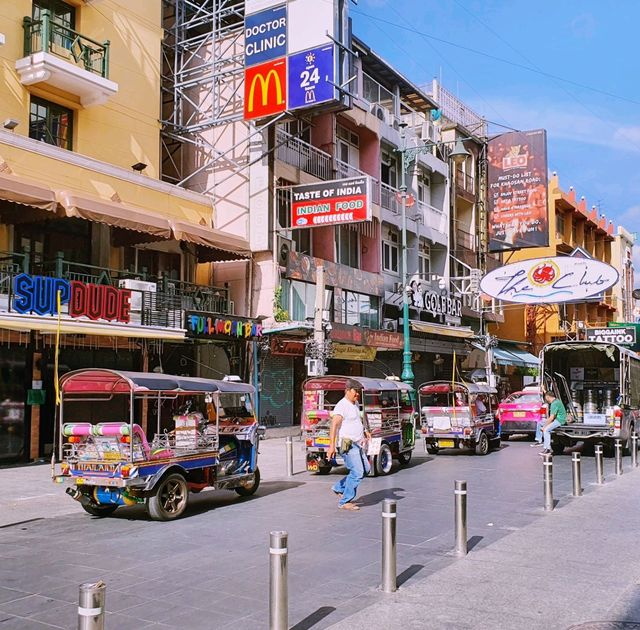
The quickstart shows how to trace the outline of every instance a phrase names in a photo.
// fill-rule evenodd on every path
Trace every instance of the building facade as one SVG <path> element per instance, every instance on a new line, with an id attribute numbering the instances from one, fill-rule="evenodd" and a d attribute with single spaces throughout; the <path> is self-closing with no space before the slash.
<path id="1" fill-rule="evenodd" d="M 634 303 L 633 292 L 635 279 L 634 275 L 633 256 L 636 236 L 622 226 L 618 226 L 612 245 L 612 264 L 620 273 L 619 283 L 613 287 L 612 295 L 616 309 L 613 322 L 634 322 Z"/>
<path id="2" fill-rule="evenodd" d="M 224 229 L 210 197 L 161 180 L 160 128 L 162 16 L 160 2 L 129 3 L 119 0 L 90 4 L 76 0 L 18 0 L 3 5 L 0 17 L 2 79 L 0 97 L 3 125 L 0 132 L 0 400 L 0 462 L 29 460 L 49 455 L 54 438 L 56 333 L 60 332 L 59 358 L 60 372 L 90 366 L 196 374 L 202 362 L 211 367 L 202 375 L 220 376 L 233 371 L 248 374 L 252 354 L 246 341 L 260 332 L 241 316 L 248 305 L 249 241 Z M 217 319 L 226 322 L 216 329 Z"/>

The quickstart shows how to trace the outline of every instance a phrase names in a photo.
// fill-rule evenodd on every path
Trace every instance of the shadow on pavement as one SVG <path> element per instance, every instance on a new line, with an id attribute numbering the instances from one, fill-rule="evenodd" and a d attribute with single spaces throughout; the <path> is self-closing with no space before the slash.
<path id="1" fill-rule="evenodd" d="M 397 576 L 397 587 L 401 586 L 408 581 L 423 569 L 425 565 L 419 564 L 414 564 L 409 567 L 402 572 Z"/>
<path id="2" fill-rule="evenodd" d="M 482 541 L 484 537 L 479 535 L 469 537 L 467 545 L 467 550 L 470 551 Z"/>
<path id="3" fill-rule="evenodd" d="M 397 488 L 389 488 L 376 491 L 362 496 L 358 498 L 358 504 L 362 507 L 375 505 L 380 503 L 385 499 L 401 500 L 405 497 L 396 493 L 401 492 L 405 492 L 404 488 L 395 487 Z"/>
<path id="4" fill-rule="evenodd" d="M 184 513 L 180 518 L 201 514 L 212 510 L 256 500 L 264 497 L 304 485 L 303 481 L 272 481 L 261 483 L 259 488 L 255 495 L 248 497 L 241 497 L 232 491 L 207 491 L 197 494 L 191 493 L 189 497 L 189 503 Z M 150 521 L 152 520 L 144 507 L 140 506 L 122 506 L 112 515 L 107 518 Z"/>
<path id="5" fill-rule="evenodd" d="M 308 616 L 292 627 L 290 630 L 308 630 L 321 621 L 336 610 L 336 607 L 324 606 L 319 608 Z"/>

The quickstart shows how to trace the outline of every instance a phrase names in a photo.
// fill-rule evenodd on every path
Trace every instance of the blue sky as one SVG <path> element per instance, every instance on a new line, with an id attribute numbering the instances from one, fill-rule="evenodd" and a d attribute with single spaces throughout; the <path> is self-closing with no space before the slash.
<path id="1" fill-rule="evenodd" d="M 549 171 L 557 171 L 564 191 L 573 185 L 578 196 L 585 196 L 589 207 L 597 204 L 605 215 L 632 232 L 640 232 L 640 79 L 638 70 L 640 3 L 635 0 L 617 0 L 608 3 L 589 0 L 438 0 L 358 0 L 358 5 L 350 5 L 354 33 L 418 85 L 429 83 L 434 76 L 441 78 L 444 86 L 489 120 L 518 129 L 547 128 Z M 450 41 L 454 46 L 435 39 Z"/>

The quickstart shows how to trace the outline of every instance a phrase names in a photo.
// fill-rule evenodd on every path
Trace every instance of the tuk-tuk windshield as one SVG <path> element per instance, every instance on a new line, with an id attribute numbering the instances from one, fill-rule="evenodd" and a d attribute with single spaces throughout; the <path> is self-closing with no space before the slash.
<path id="1" fill-rule="evenodd" d="M 249 394 L 245 393 L 222 393 L 219 400 L 220 419 L 229 418 L 248 418 L 253 416 L 253 410 Z"/>
<path id="2" fill-rule="evenodd" d="M 468 405 L 468 396 L 462 392 L 429 392 L 427 393 L 422 393 L 420 397 L 422 407 L 458 407 Z"/>

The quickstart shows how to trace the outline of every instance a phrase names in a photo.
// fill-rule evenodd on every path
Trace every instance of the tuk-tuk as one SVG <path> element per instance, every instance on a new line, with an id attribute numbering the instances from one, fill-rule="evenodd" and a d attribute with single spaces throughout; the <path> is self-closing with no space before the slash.
<path id="1" fill-rule="evenodd" d="M 380 447 L 376 454 L 370 456 L 372 475 L 386 475 L 391 471 L 393 459 L 404 465 L 410 462 L 415 442 L 415 424 L 417 415 L 411 397 L 412 389 L 409 385 L 396 380 L 362 377 L 326 376 L 308 379 L 303 385 L 303 407 L 301 424 L 306 447 L 307 471 L 328 475 L 333 465 L 341 465 L 341 460 L 329 461 L 327 455 L 330 442 L 330 430 L 333 408 L 344 395 L 347 380 L 351 379 L 359 383 L 361 387 L 359 406 L 364 425 L 372 434 L 372 443 Z"/>
<path id="2" fill-rule="evenodd" d="M 493 387 L 484 383 L 467 383 L 451 381 L 433 381 L 425 383 L 419 387 L 419 404 L 421 412 L 421 430 L 427 452 L 435 455 L 443 448 L 474 448 L 477 455 L 486 455 L 492 447 L 500 447 L 500 428 L 496 413 L 498 407 L 497 390 Z"/>
<path id="3" fill-rule="evenodd" d="M 99 369 L 85 369 L 68 373 L 60 379 L 61 399 L 57 432 L 57 451 L 52 458 L 52 477 L 56 483 L 68 483 L 67 494 L 80 502 L 85 511 L 94 516 L 106 517 L 123 505 L 145 504 L 152 519 L 165 521 L 177 518 L 186 510 L 189 491 L 198 492 L 207 487 L 233 490 L 242 497 L 256 493 L 260 482 L 260 474 L 257 464 L 258 442 L 265 429 L 258 427 L 253 405 L 254 387 L 241 382 Z M 156 414 L 157 431 L 151 442 L 140 424 Z M 119 421 L 95 421 L 109 416 L 119 418 Z"/>

